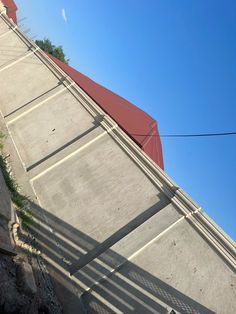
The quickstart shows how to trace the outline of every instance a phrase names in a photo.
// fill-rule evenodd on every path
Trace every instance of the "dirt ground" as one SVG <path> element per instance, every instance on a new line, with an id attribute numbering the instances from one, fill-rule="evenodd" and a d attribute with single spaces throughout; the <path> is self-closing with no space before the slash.
<path id="1" fill-rule="evenodd" d="M 21 228 L 19 219 L 17 223 L 16 212 L 10 198 L 10 196 L 0 169 L 0 314 L 38 314 L 42 313 L 49 314 L 61 314 L 62 310 L 54 293 L 48 273 L 39 252 L 35 247 L 34 239 L 26 230 Z"/>

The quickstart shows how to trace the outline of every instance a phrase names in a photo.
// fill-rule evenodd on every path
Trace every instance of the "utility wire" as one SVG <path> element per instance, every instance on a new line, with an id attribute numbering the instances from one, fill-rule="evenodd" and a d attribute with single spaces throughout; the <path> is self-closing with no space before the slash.
<path id="1" fill-rule="evenodd" d="M 210 133 L 192 134 L 159 134 L 161 135 L 153 134 L 142 134 L 132 133 L 132 135 L 137 136 L 145 136 L 155 137 L 155 136 L 164 138 L 165 137 L 179 138 L 188 137 L 204 137 L 221 136 L 225 136 L 236 135 L 236 132 L 224 132 L 220 133 Z"/>

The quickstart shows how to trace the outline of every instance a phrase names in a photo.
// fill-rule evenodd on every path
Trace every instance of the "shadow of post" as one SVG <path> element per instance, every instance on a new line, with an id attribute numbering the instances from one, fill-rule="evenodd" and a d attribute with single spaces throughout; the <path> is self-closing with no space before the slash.
<path id="1" fill-rule="evenodd" d="M 29 227 L 30 231 L 35 237 L 48 267 L 50 275 L 60 302 L 61 302 L 65 313 L 78 313 L 78 310 L 83 304 L 86 309 L 87 313 L 129 313 L 133 312 L 142 313 L 167 313 L 167 307 L 171 308 L 181 313 L 215 313 L 205 307 L 149 273 L 108 248 L 105 254 L 100 255 L 95 259 L 70 278 L 69 269 L 72 264 L 100 245 L 97 241 L 73 227 L 34 203 L 30 203 L 35 222 Z M 117 266 L 117 270 L 113 272 L 114 266 Z M 103 280 L 104 275 L 107 277 Z M 88 292 L 86 289 L 91 288 Z M 100 284 L 96 284 L 99 280 Z"/>

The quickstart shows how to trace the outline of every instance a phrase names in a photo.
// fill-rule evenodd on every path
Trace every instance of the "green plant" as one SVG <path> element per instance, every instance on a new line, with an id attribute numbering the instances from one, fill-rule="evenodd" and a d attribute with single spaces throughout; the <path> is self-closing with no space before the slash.
<path id="1" fill-rule="evenodd" d="M 18 211 L 24 225 L 29 225 L 32 223 L 33 219 L 30 210 L 29 206 L 30 202 L 29 198 L 19 193 L 19 187 L 15 180 L 10 173 L 7 166 L 6 160 L 3 156 L 2 154 L 3 146 L 3 139 L 6 137 L 0 131 L 0 168 L 2 172 L 6 185 L 7 186 L 10 193 L 12 202 L 14 203 Z"/>
<path id="2" fill-rule="evenodd" d="M 70 63 L 69 62 L 69 59 L 66 59 L 65 52 L 64 54 L 63 47 L 61 46 L 57 46 L 53 45 L 51 41 L 47 38 L 42 39 L 44 40 L 36 40 L 35 43 L 44 51 L 54 56 L 66 64 Z"/>
<path id="3" fill-rule="evenodd" d="M 5 137 L 5 136 L 1 131 L 0 134 L 0 152 L 3 148 L 3 141 Z"/>

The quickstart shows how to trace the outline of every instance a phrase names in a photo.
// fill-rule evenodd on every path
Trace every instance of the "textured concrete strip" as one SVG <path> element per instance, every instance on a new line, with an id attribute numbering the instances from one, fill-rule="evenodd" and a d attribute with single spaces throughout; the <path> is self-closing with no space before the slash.
<path id="1" fill-rule="evenodd" d="M 151 207 L 160 202 L 160 195 L 155 187 L 126 155 L 106 133 L 103 137 L 88 146 L 72 157 L 63 162 L 62 166 L 53 167 L 52 169 L 34 180 L 33 184 L 37 195 L 43 207 L 52 214 L 56 213 L 58 218 L 93 238 L 98 242 L 102 242 L 129 222 L 146 209 Z M 103 232 L 101 232 L 101 226 L 103 226 Z M 90 206 L 87 205 L 89 200 Z M 145 193 L 142 192 L 144 188 Z"/>
<path id="2" fill-rule="evenodd" d="M 6 65 L 1 67 L 0 70 L 0 72 L 2 72 L 15 65 L 21 61 L 22 61 L 27 58 L 31 55 L 35 53 L 38 49 L 37 48 L 35 49 L 34 50 L 24 54 L 24 56 L 21 56 L 19 57 L 15 60 Z"/>
<path id="3" fill-rule="evenodd" d="M 23 51 L 23 52 L 18 53 L 15 55 L 8 57 L 8 60 L 5 60 L 1 61 L 0 66 L 0 72 L 3 67 L 3 69 L 5 68 L 9 65 L 11 65 L 14 60 L 17 60 L 22 57 L 25 56 L 26 52 L 27 54 L 27 51 Z M 4 58 L 4 54 L 2 52 L 1 57 L 1 59 Z"/>
<path id="4" fill-rule="evenodd" d="M 56 162 L 49 167 L 45 169 L 41 172 L 34 176 L 31 180 L 32 182 L 38 179 L 46 174 L 55 168 L 61 165 L 65 162 L 79 153 L 83 150 L 85 149 L 96 142 L 107 134 L 107 133 L 108 132 L 104 131 L 98 135 L 90 140 L 90 141 L 81 146 L 69 154 L 65 156 L 61 159 Z"/>
<path id="5" fill-rule="evenodd" d="M 56 77 L 55 77 L 35 55 L 31 54 L 28 58 L 20 62 L 9 68 L 0 75 L 0 84 L 4 92 L 0 94 L 0 105 L 3 116 L 5 116 L 19 108 L 23 105 L 39 97 L 49 90 L 57 85 L 61 81 Z"/>
<path id="6" fill-rule="evenodd" d="M 90 130 L 87 134 L 83 136 L 79 136 L 70 142 L 61 147 L 56 151 L 52 153 L 45 157 L 41 160 L 30 167 L 27 168 L 29 177 L 33 182 L 37 178 L 41 176 L 60 164 L 61 164 L 69 158 L 73 156 L 77 153 L 82 149 L 93 143 L 96 138 L 98 140 L 102 133 L 105 135 L 104 129 L 100 128 L 94 126 L 94 129 Z"/>
<path id="7" fill-rule="evenodd" d="M 160 313 L 166 313 L 166 307 L 171 308 L 181 313 L 203 313 L 207 314 L 220 313 L 225 314 L 234 313 L 236 309 L 235 294 L 236 278 L 234 273 L 222 263 L 220 256 L 215 252 L 211 248 L 208 244 L 198 233 L 194 228 L 191 228 L 186 220 L 183 220 L 163 236 L 159 238 L 133 258 L 132 262 L 125 263 L 118 271 L 98 285 L 93 287 L 91 292 L 85 294 L 83 299 L 88 308 L 99 306 L 101 311 L 106 309 L 106 301 L 116 306 L 118 310 L 127 313 L 143 313 L 147 312 Z M 132 311 L 126 308 L 123 302 L 117 301 L 120 299 L 132 306 Z M 225 294 L 223 304 L 220 297 L 225 291 L 229 291 Z M 106 300 L 102 305 L 100 299 Z M 209 278 L 214 278 L 214 280 L 209 280 Z"/>
<path id="8" fill-rule="evenodd" d="M 8 41 L 6 46 L 6 42 L 4 38 L 0 39 L 0 69 L 3 65 L 4 66 L 13 60 L 20 57 L 21 56 L 29 50 L 27 46 L 13 33 L 10 34 L 12 35 L 8 35 Z"/>
<path id="9" fill-rule="evenodd" d="M 0 38 L 2 38 L 6 36 L 10 33 L 14 31 L 17 27 L 17 25 L 13 27 L 13 28 L 6 32 L 2 34 L 0 34 Z"/>
<path id="10" fill-rule="evenodd" d="M 10 123 L 8 125 L 9 130 L 13 137 L 18 150 L 22 158 L 24 163 L 28 169 L 32 169 L 36 166 L 45 161 L 71 144 L 81 139 L 98 127 L 98 122 L 90 115 L 86 111 L 71 94 L 68 90 L 60 93 L 60 95 L 55 96 L 50 99 L 45 99 L 44 103 L 33 107 L 31 109 L 28 113 L 18 117 Z"/>
<path id="11" fill-rule="evenodd" d="M 130 233 L 146 222 L 149 219 L 156 214 L 168 204 L 164 203 L 163 204 L 156 206 L 155 205 L 134 218 L 133 220 L 128 222 L 128 224 L 124 226 L 111 235 L 111 236 L 101 243 L 96 246 L 93 250 L 89 251 L 86 255 L 81 258 L 75 263 L 70 267 L 70 274 L 73 275 L 87 264 L 105 252 L 110 248 L 127 236 Z"/>
<path id="12" fill-rule="evenodd" d="M 11 28 L 7 25 L 6 24 L 1 17 L 0 20 L 0 34 L 2 34 L 9 30 Z M 0 7 L 0 17 L 5 13 L 1 10 L 1 9 Z"/>
<path id="13" fill-rule="evenodd" d="M 7 114 L 4 117 L 7 124 L 13 123 L 15 121 L 19 118 L 21 118 L 24 114 L 28 112 L 28 110 L 33 108 L 39 106 L 47 101 L 49 101 L 54 97 L 55 97 L 61 93 L 67 89 L 61 85 L 59 83 L 54 86 L 40 95 L 34 98 L 26 103 L 22 105 L 18 108 Z M 60 91 L 60 93 L 58 94 L 57 93 Z"/>
<path id="14" fill-rule="evenodd" d="M 26 170 L 27 172 L 35 168 L 49 159 L 53 157 L 62 151 L 63 151 L 68 147 L 77 142 L 81 139 L 85 137 L 90 133 L 94 131 L 97 127 L 96 125 L 92 126 L 92 127 L 81 134 L 77 136 L 71 140 L 67 142 L 57 149 L 51 153 L 47 155 L 33 164 L 27 167 Z"/>
<path id="15" fill-rule="evenodd" d="M 14 122 L 28 114 L 32 111 L 36 109 L 47 102 L 58 96 L 63 93 L 66 89 L 66 87 L 64 87 L 59 90 L 59 91 L 52 93 L 52 95 L 48 96 L 43 100 L 37 103 L 38 104 L 33 104 L 30 108 L 26 106 L 28 105 L 26 104 L 22 105 L 21 107 L 14 111 L 15 112 L 17 112 L 17 114 L 14 118 L 10 118 L 10 119 L 8 122 L 8 124 L 14 123 Z M 44 96 L 48 91 L 41 95 Z M 6 117 L 10 115 L 11 115 L 11 113 L 6 116 Z M 54 87 L 50 90 L 49 90 L 50 92 L 53 88 L 54 90 Z M 18 109 L 21 109 L 19 113 Z M 30 102 L 35 100 L 34 99 L 30 101 Z"/>
<path id="16" fill-rule="evenodd" d="M 136 229 L 128 234 L 128 235 L 119 241 L 108 250 L 89 263 L 80 271 L 73 275 L 80 281 L 87 285 L 87 290 L 111 274 L 129 260 L 138 254 L 159 237 L 163 235 L 163 233 L 168 231 L 172 226 L 184 218 L 170 203 L 152 217 L 146 221 Z M 69 255 L 65 254 L 66 259 L 70 259 Z"/>

